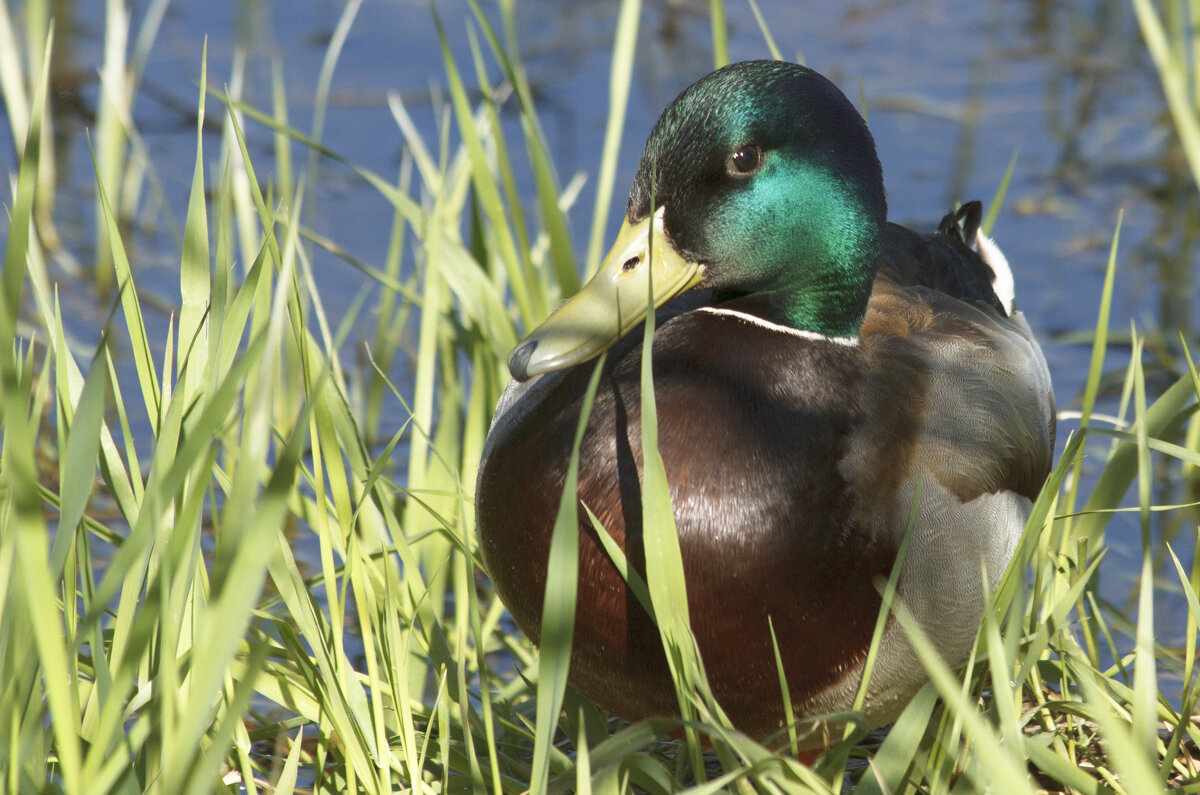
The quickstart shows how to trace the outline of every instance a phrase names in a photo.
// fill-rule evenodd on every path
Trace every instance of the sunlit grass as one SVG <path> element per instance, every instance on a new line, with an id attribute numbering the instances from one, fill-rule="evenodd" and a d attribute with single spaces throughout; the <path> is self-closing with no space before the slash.
<path id="1" fill-rule="evenodd" d="M 1172 584 L 1189 606 L 1182 645 L 1168 649 L 1155 640 L 1151 535 L 1144 532 L 1135 616 L 1102 610 L 1096 584 L 1112 512 L 1131 509 L 1149 529 L 1156 480 L 1200 465 L 1194 412 L 1200 383 L 1193 367 L 1160 394 L 1148 394 L 1135 339 L 1120 422 L 1112 428 L 1092 416 L 1108 346 L 1112 276 L 1121 258 L 1115 235 L 1082 412 L 979 633 L 977 658 L 963 672 L 948 671 L 915 630 L 912 638 L 932 678 L 886 735 L 832 749 L 812 769 L 796 762 L 786 733 L 768 748 L 729 729 L 708 692 L 680 606 L 683 584 L 661 469 L 648 458 L 644 516 L 661 518 L 647 540 L 647 577 L 628 576 L 660 624 L 687 721 L 617 722 L 564 686 L 574 575 L 551 578 L 542 654 L 512 629 L 484 579 L 474 535 L 473 489 L 491 412 L 507 379 L 506 351 L 597 263 L 614 203 L 616 167 L 641 5 L 624 0 L 612 53 L 610 113 L 586 248 L 569 238 L 567 219 L 579 183 L 560 183 L 515 44 L 512 3 L 501 3 L 501 30 L 474 14 L 469 65 L 443 47 L 448 102 L 435 135 L 423 139 L 398 97 L 390 103 L 408 149 L 397 175 L 374 174 L 320 145 L 330 75 L 359 4 L 349 3 L 330 46 L 307 133 L 290 118 L 281 77 L 268 111 L 239 100 L 243 74 L 209 75 L 198 92 L 195 161 L 179 249 L 179 300 L 164 340 L 149 333 L 123 215 L 154 169 L 138 148 L 132 113 L 145 37 L 130 47 L 125 5 L 110 1 L 106 107 L 94 141 L 100 282 L 113 284 L 111 320 L 84 354 L 71 347 L 46 262 L 62 255 L 52 231 L 54 153 L 44 114 L 52 38 L 47 6 L 30 2 L 24 32 L 13 28 L 6 3 L 0 22 L 29 58 L 0 46 L 0 88 L 22 152 L 10 197 L 0 308 L 3 446 L 0 471 L 0 785 L 10 792 L 508 791 L 838 791 L 847 780 L 866 793 L 996 791 L 1144 792 L 1197 781 L 1196 646 L 1200 560 L 1171 558 Z M 394 210 L 389 253 L 381 265 L 358 263 L 305 225 L 320 157 L 356 171 Z M 343 258 L 369 285 L 341 318 L 328 315 L 310 269 L 316 247 Z M 369 366 L 351 369 L 335 353 L 370 318 Z M 556 532 L 555 553 L 572 560 L 571 507 Z M 727 58 L 721 2 L 712 2 L 715 53 Z M 503 102 L 518 114 L 520 135 L 510 141 L 499 112 Z M 274 142 L 270 155 L 252 162 L 247 135 Z M 206 145 L 205 119 L 223 124 L 219 146 Z M 386 428 L 385 406 L 400 406 L 408 421 Z M 296 547 L 315 549 L 312 572 L 297 565 Z M 1156 671 L 1179 677 L 1179 688 L 1162 692 Z M 412 380 L 391 381 L 408 355 Z M 653 451 L 655 424 L 647 421 L 643 448 Z M 893 619 L 912 627 L 899 600 Z"/>

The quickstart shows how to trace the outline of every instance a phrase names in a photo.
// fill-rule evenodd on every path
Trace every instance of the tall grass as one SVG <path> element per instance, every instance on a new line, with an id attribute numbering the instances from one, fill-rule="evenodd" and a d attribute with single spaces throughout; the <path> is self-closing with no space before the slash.
<path id="1" fill-rule="evenodd" d="M 648 582 L 628 575 L 660 621 L 688 716 L 683 740 L 663 739 L 680 722 L 664 719 L 629 725 L 610 718 L 564 685 L 571 611 L 548 612 L 541 655 L 513 630 L 485 582 L 474 536 L 473 493 L 476 469 L 509 348 L 596 264 L 609 216 L 641 3 L 623 0 L 613 49 L 608 124 L 583 269 L 565 222 L 578 186 L 557 176 L 515 42 L 514 4 L 500 3 L 500 30 L 473 4 L 469 63 L 457 63 L 441 31 L 449 102 L 434 140 L 421 137 L 398 96 L 390 102 L 409 154 L 396 175 L 374 174 L 322 146 L 324 94 L 358 4 L 348 4 L 326 62 L 309 134 L 290 118 L 280 77 L 269 112 L 240 102 L 241 73 L 203 77 L 197 99 L 195 160 L 179 257 L 179 302 L 164 335 L 151 334 L 123 219 L 144 169 L 132 119 L 138 72 L 116 69 L 105 100 L 124 132 L 95 138 L 99 266 L 115 288 L 111 317 L 89 352 L 71 346 L 47 262 L 56 258 L 46 96 L 54 39 L 46 8 L 29 3 L 25 35 L 7 33 L 28 58 L 0 46 L 0 83 L 20 151 L 0 285 L 0 409 L 0 784 L 8 792 L 446 791 L 838 791 L 848 782 L 864 793 L 996 791 L 1146 792 L 1197 781 L 1195 709 L 1199 560 L 1172 557 L 1173 582 L 1189 606 L 1183 645 L 1167 649 L 1155 640 L 1151 535 L 1144 533 L 1136 615 L 1129 620 L 1101 608 L 1096 576 L 1104 565 L 1106 524 L 1116 510 L 1134 510 L 1148 529 L 1156 481 L 1200 466 L 1195 413 L 1200 384 L 1194 365 L 1162 394 L 1148 395 L 1135 334 L 1121 417 L 1109 427 L 1092 415 L 1106 352 L 1112 277 L 1121 254 L 1114 236 L 1081 422 L 1038 501 L 1014 563 L 985 616 L 974 661 L 962 672 L 947 670 L 896 601 L 894 619 L 908 627 L 932 677 L 887 735 L 856 746 L 860 731 L 808 769 L 787 752 L 788 736 L 766 747 L 725 726 L 690 649 L 672 533 L 661 531 L 647 548 Z M 305 225 L 319 157 L 356 171 L 394 211 L 390 248 L 381 267 L 358 263 Z M 310 266 L 317 248 L 343 257 L 370 285 L 342 318 L 327 314 Z M 128 8 L 110 0 L 105 64 L 141 63 L 153 36 L 128 49 Z M 649 462 L 644 515 L 670 516 L 660 472 Z M 368 324 L 369 367 L 347 368 L 336 353 Z M 569 575 L 573 527 L 562 521 L 554 545 Z M 712 2 L 714 51 L 726 59 L 722 3 Z M 547 607 L 569 605 L 575 577 L 563 574 Z M 250 158 L 247 135 L 274 142 L 266 164 Z M 500 121 L 504 102 L 521 120 L 516 141 Z M 292 550 L 315 549 L 316 571 L 303 573 Z M 387 404 L 402 406 L 408 421 L 384 428 Z M 218 147 L 206 140 L 205 119 L 224 124 Z M 1178 693 L 1159 690 L 1163 672 L 1180 677 Z M 295 147 L 308 154 L 308 170 L 293 172 Z M 519 148 L 530 165 L 528 183 L 516 172 Z M 409 356 L 412 380 L 391 381 Z M 645 449 L 654 450 L 654 423 L 645 423 Z M 5 3 L 0 33 L 13 30 Z"/>

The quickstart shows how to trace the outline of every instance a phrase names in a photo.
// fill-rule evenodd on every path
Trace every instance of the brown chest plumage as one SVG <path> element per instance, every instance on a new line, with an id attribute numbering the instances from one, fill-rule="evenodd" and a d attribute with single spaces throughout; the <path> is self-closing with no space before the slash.
<path id="1" fill-rule="evenodd" d="M 761 736 L 779 727 L 784 715 L 768 621 L 773 621 L 793 699 L 799 706 L 862 662 L 880 604 L 875 579 L 889 574 L 896 552 L 890 537 L 864 544 L 864 528 L 853 527 L 856 495 L 834 466 L 862 411 L 856 400 L 855 350 L 779 334 L 732 317 L 699 312 L 675 318 L 656 335 L 654 358 L 661 452 L 671 484 L 694 631 L 714 692 L 737 726 Z M 589 368 L 581 367 L 535 385 L 526 395 L 539 419 L 494 432 L 481 472 L 478 495 L 482 552 L 496 588 L 524 632 L 538 640 L 549 541 Z M 606 555 L 583 508 L 579 508 L 580 572 L 571 680 L 575 687 L 608 710 L 630 718 L 676 713 L 675 697 L 657 630 Z M 608 363 L 582 447 L 578 496 L 596 515 L 644 577 L 640 508 L 639 349 L 627 345 Z"/>

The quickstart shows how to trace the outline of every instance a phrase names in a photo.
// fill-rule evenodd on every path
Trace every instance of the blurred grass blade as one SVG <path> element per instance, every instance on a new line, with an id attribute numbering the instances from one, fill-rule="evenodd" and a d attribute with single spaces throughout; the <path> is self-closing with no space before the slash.
<path id="1" fill-rule="evenodd" d="M 757 0 L 749 0 L 749 4 L 765 43 L 773 60 L 785 60 L 773 37 L 760 9 Z"/>
<path id="2" fill-rule="evenodd" d="M 999 185 L 990 202 L 986 213 L 980 225 L 980 230 L 985 235 L 990 236 L 1010 185 L 1018 159 L 1019 151 L 1014 151 L 1007 166 Z"/>
<path id="3" fill-rule="evenodd" d="M 1092 709 L 1092 715 L 1099 726 L 1100 738 L 1111 762 L 1114 773 L 1119 776 L 1125 793 L 1147 793 L 1160 791 L 1157 777 L 1150 761 L 1143 753 L 1144 746 L 1126 721 L 1114 709 L 1095 672 L 1081 668 L 1076 671 L 1086 702 Z"/>
<path id="4" fill-rule="evenodd" d="M 184 239 L 180 262 L 179 356 L 178 363 L 180 374 L 178 387 L 183 400 L 188 403 L 200 392 L 207 369 L 209 349 L 207 337 L 207 325 L 212 282 L 207 214 L 208 210 L 204 178 L 204 150 L 203 145 L 207 75 L 207 38 L 201 56 L 201 74 L 196 127 L 196 151 L 184 233 Z"/>
<path id="5" fill-rule="evenodd" d="M 0 286 L 0 424 L 4 428 L 0 453 L 0 522 L 4 530 L 0 549 L 5 557 L 12 555 L 10 569 L 20 573 L 3 587 L 14 606 L 18 624 L 9 619 L 14 634 L 0 633 L 1 640 L 32 639 L 33 648 L 6 649 L 8 655 L 19 654 L 27 663 L 0 686 L 11 692 L 0 715 L 6 723 L 4 734 L 18 728 L 23 720 L 31 721 L 26 731 L 41 732 L 47 722 L 54 738 L 55 776 L 66 793 L 82 792 L 81 772 L 84 749 L 79 733 L 79 699 L 63 625 L 63 616 L 50 563 L 38 481 L 37 436 L 40 415 L 29 415 L 35 405 L 32 363 L 15 330 L 20 310 L 41 156 L 42 118 L 48 81 L 53 28 L 51 30 L 31 106 L 29 127 L 21 157 Z M 26 697 L 10 689 L 18 682 L 28 682 L 38 703 L 33 714 L 22 714 L 21 703 Z M 14 746 L 3 752 L 11 763 L 21 759 Z M 26 764 L 42 766 L 46 761 L 31 759 Z M 9 742 L 17 743 L 19 733 L 12 733 Z M 44 690 L 37 689 L 37 682 L 45 682 Z M 37 713 L 48 707 L 48 715 Z"/>
<path id="6" fill-rule="evenodd" d="M 501 2 L 501 17 L 509 36 L 509 46 L 507 52 L 500 45 L 487 15 L 482 12 L 477 0 L 468 0 L 476 21 L 481 27 L 508 79 L 514 87 L 521 111 L 519 116 L 526 143 L 526 151 L 533 174 L 541 220 L 548 238 L 550 262 L 555 277 L 564 297 L 578 292 L 580 284 L 565 214 L 559 206 L 558 180 L 544 133 L 534 108 L 532 92 L 522 66 L 517 59 L 515 10 L 511 2 Z"/>
<path id="7" fill-rule="evenodd" d="M 38 172 L 41 161 L 42 123 L 48 81 L 53 28 L 45 45 L 45 59 L 35 88 L 28 130 L 25 135 L 18 169 L 15 200 L 12 207 L 4 258 L 0 302 L 0 341 L 0 367 L 3 371 L 6 384 L 13 385 L 9 380 L 14 377 L 15 364 L 12 359 L 13 352 L 8 341 L 16 339 L 16 325 L 22 303 L 22 294 L 30 243 L 30 233 L 38 183 Z"/>
<path id="8" fill-rule="evenodd" d="M 1162 21 L 1151 0 L 1131 0 L 1148 51 L 1156 66 L 1175 130 L 1178 135 L 1194 181 L 1200 188 L 1200 118 L 1188 87 L 1189 76 L 1194 80 L 1194 65 L 1189 64 L 1189 53 L 1182 47 L 1172 46 Z M 1193 5 L 1191 13 L 1196 13 Z"/>
<path id="9" fill-rule="evenodd" d="M 714 69 L 720 68 L 730 63 L 728 32 L 725 15 L 724 0 L 709 0 L 709 13 L 713 52 L 713 63 Z"/>
<path id="10" fill-rule="evenodd" d="M 1111 308 L 1116 267 L 1117 254 L 1123 217 L 1123 210 L 1119 212 L 1110 247 L 1101 298 L 1095 329 L 1087 378 L 1082 399 L 1080 430 L 1089 427 L 1099 389 L 1108 342 Z M 1074 468 L 1071 487 L 1066 494 L 1065 507 L 1068 514 L 1073 512 L 1080 488 L 1083 459 L 1078 459 Z"/>
<path id="11" fill-rule="evenodd" d="M 99 163 L 93 153 L 93 162 L 97 177 L 97 190 L 102 210 L 102 220 L 107 230 L 107 237 L 111 250 L 111 259 L 121 297 L 121 302 L 143 399 L 144 406 L 152 427 L 157 428 L 162 419 L 163 408 L 161 391 L 156 375 L 152 352 L 128 258 L 115 214 L 108 198 Z"/>
<path id="12" fill-rule="evenodd" d="M 443 54 L 443 59 L 459 129 L 469 154 L 473 184 L 496 236 L 494 241 L 498 248 L 497 254 L 506 271 L 513 295 L 527 328 L 531 328 L 548 314 L 549 307 L 536 303 L 531 290 L 532 274 L 524 267 L 508 228 L 501 194 L 494 180 L 484 145 L 476 129 L 465 86 L 459 73 L 435 8 L 434 15 Z"/>

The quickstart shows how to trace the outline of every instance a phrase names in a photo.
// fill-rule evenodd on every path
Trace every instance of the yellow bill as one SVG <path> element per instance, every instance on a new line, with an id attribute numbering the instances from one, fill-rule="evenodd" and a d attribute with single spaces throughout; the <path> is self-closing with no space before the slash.
<path id="1" fill-rule="evenodd" d="M 654 214 L 633 226 L 625 219 L 615 242 L 594 277 L 519 343 L 509 356 L 508 365 L 513 377 L 519 381 L 586 362 L 609 348 L 645 319 L 646 315 L 669 300 L 695 286 L 704 278 L 704 265 L 687 260 L 674 250 L 663 228 L 663 207 Z"/>

